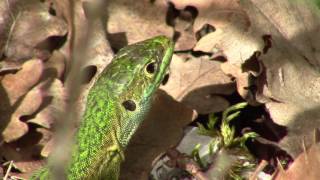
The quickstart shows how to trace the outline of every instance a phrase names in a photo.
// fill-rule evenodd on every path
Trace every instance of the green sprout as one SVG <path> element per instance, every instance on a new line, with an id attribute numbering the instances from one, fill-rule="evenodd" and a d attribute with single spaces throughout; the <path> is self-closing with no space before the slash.
<path id="1" fill-rule="evenodd" d="M 254 132 L 245 132 L 242 136 L 238 137 L 235 136 L 235 127 L 230 124 L 230 123 L 238 118 L 242 110 L 247 106 L 247 102 L 243 102 L 234 105 L 228 108 L 222 113 L 221 124 L 219 130 L 216 122 L 219 122 L 219 118 L 214 114 L 210 114 L 209 117 L 208 123 L 205 125 L 198 123 L 198 134 L 211 137 L 213 138 L 209 146 L 209 151 L 208 155 L 213 156 L 223 149 L 229 152 L 230 156 L 233 156 L 235 160 L 232 163 L 232 167 L 228 171 L 228 177 L 239 180 L 243 179 L 242 173 L 248 171 L 252 170 L 256 165 L 256 160 L 252 156 L 246 147 L 245 143 L 248 139 L 252 139 L 257 138 L 258 134 Z M 206 168 L 211 164 L 203 160 L 204 158 L 200 157 L 199 150 L 200 152 L 201 145 L 197 144 L 194 148 L 191 154 L 192 156 L 201 168 Z"/>
<path id="2" fill-rule="evenodd" d="M 195 161 L 198 163 L 201 168 L 204 168 L 205 166 L 205 162 L 203 161 L 202 160 L 200 156 L 199 152 L 201 145 L 202 144 L 197 144 L 197 146 L 196 144 L 194 148 L 191 153 L 191 154 Z"/>

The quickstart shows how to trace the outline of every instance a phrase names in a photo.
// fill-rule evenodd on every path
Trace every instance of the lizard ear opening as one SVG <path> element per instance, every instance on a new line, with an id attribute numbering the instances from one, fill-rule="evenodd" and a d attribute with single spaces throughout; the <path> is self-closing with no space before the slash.
<path id="1" fill-rule="evenodd" d="M 127 100 L 122 103 L 122 104 L 125 109 L 131 111 L 135 111 L 136 109 L 136 103 L 132 100 Z"/>

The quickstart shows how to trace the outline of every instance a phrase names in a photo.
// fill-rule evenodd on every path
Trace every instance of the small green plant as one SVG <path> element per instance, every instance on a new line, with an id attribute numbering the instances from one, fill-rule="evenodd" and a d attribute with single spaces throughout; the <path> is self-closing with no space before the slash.
<path id="1" fill-rule="evenodd" d="M 191 151 L 191 155 L 202 169 L 203 168 L 205 167 L 205 162 L 201 159 L 199 151 L 201 146 L 201 144 L 197 144 L 194 148 L 192 152 Z"/>
<path id="2" fill-rule="evenodd" d="M 215 126 L 219 119 L 218 118 L 215 114 L 210 114 L 209 116 L 209 120 L 207 126 L 207 127 L 199 123 L 197 123 L 198 127 L 198 132 L 199 134 L 208 136 L 213 137 L 222 143 L 222 146 L 226 147 L 233 146 L 239 146 L 243 147 L 245 142 L 250 138 L 254 138 L 258 136 L 258 134 L 254 132 L 249 132 L 244 134 L 240 137 L 235 137 L 235 128 L 234 126 L 230 126 L 230 122 L 235 119 L 239 116 L 241 112 L 240 110 L 246 107 L 247 103 L 246 102 L 242 102 L 234 105 L 228 108 L 223 112 L 222 117 L 220 129 L 220 131 L 216 130 Z M 213 143 L 216 144 L 218 143 Z"/>
<path id="3" fill-rule="evenodd" d="M 228 171 L 227 177 L 233 179 L 243 179 L 242 175 L 241 175 L 244 171 L 253 169 L 256 165 L 256 161 L 250 153 L 247 148 L 245 144 L 246 141 L 251 138 L 255 138 L 259 135 L 254 132 L 248 132 L 239 137 L 235 137 L 235 127 L 230 124 L 231 121 L 235 120 L 240 116 L 241 110 L 247 106 L 247 102 L 243 102 L 234 105 L 228 108 L 222 113 L 221 124 L 219 128 L 217 126 L 217 122 L 219 122 L 219 118 L 214 114 L 209 114 L 209 120 L 206 127 L 198 122 L 198 133 L 201 135 L 209 136 L 213 138 L 209 146 L 208 156 L 214 156 L 222 150 L 228 152 L 228 155 L 232 156 L 233 159 L 231 167 Z M 194 147 L 194 149 L 192 152 L 192 156 L 199 165 L 203 168 L 207 168 L 210 164 L 200 157 L 199 152 L 201 145 L 199 144 Z"/>

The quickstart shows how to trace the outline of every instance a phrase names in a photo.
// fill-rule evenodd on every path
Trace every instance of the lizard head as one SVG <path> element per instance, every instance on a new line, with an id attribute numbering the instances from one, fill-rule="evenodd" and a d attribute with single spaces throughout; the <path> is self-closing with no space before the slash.
<path id="1" fill-rule="evenodd" d="M 170 63 L 173 52 L 173 42 L 164 36 L 158 36 L 153 38 L 124 47 L 118 52 L 113 61 L 108 67 L 107 70 L 110 81 L 109 87 L 113 92 L 112 94 L 116 95 L 118 99 L 120 99 L 126 109 L 133 111 L 139 106 L 143 106 L 143 104 L 149 102 L 152 96 L 163 80 L 167 72 L 168 67 Z"/>
<path id="2" fill-rule="evenodd" d="M 164 36 L 158 36 L 153 38 L 124 47 L 118 52 L 111 63 L 107 67 L 104 72 L 106 74 L 102 76 L 109 80 L 106 81 L 108 89 L 110 95 L 119 105 L 121 116 L 119 121 L 121 128 L 119 131 L 121 144 L 125 146 L 133 133 L 144 119 L 148 110 L 151 105 L 153 95 L 165 77 L 172 57 L 174 46 L 173 42 Z"/>

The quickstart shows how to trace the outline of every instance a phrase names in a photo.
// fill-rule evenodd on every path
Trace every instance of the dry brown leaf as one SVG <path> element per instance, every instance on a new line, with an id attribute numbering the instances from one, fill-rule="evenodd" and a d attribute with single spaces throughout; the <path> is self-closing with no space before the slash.
<path id="1" fill-rule="evenodd" d="M 37 98 L 41 98 L 40 102 L 41 107 L 38 105 L 36 109 L 37 111 L 33 118 L 28 118 L 26 122 L 31 122 L 42 126 L 47 128 L 51 128 L 51 124 L 55 122 L 57 115 L 65 107 L 64 102 L 65 104 L 65 95 L 62 82 L 56 78 L 61 78 L 65 70 L 65 65 L 64 56 L 60 53 L 55 51 L 49 60 L 43 64 L 44 68 L 43 72 L 41 76 L 42 79 L 46 80 L 39 85 L 39 92 L 35 93 L 38 97 L 32 96 L 35 98 L 34 101 L 37 102 Z M 27 100 L 27 96 L 23 101 L 21 107 Z"/>
<path id="2" fill-rule="evenodd" d="M 53 138 L 49 137 L 51 138 L 49 139 L 44 140 L 44 145 L 42 150 L 40 154 L 41 154 L 42 157 L 49 157 L 50 154 L 53 150 L 55 146 Z"/>
<path id="3" fill-rule="evenodd" d="M 104 1 L 98 1 L 95 3 L 93 2 L 87 3 L 86 8 L 88 22 L 88 27 L 89 31 L 88 33 L 89 37 L 89 41 L 84 43 L 88 43 L 87 52 L 87 59 L 85 63 L 85 67 L 92 66 L 97 67 L 97 71 L 96 75 L 99 75 L 103 70 L 111 61 L 113 57 L 113 51 L 110 46 L 108 41 L 106 39 L 107 33 L 106 26 L 106 22 L 107 16 L 105 12 L 105 6 L 108 7 L 108 3 Z M 103 21 L 103 23 L 100 22 Z"/>
<path id="4" fill-rule="evenodd" d="M 10 32 L 10 26 L 7 25 L 10 24 L 14 21 L 13 20 L 14 13 L 10 10 L 15 7 L 18 3 L 17 1 L 0 1 L 0 40 L 0 57 L 2 57 L 5 50 L 5 46 L 7 42 L 7 37 L 9 36 Z"/>
<path id="5" fill-rule="evenodd" d="M 42 97 L 43 100 L 42 105 L 43 105 L 42 109 L 38 109 L 38 111 L 34 118 L 27 120 L 28 123 L 34 123 L 46 128 L 51 128 L 51 125 L 55 122 L 57 122 L 59 116 L 62 111 L 65 110 L 65 100 L 66 102 L 64 87 L 63 89 L 63 85 L 60 80 L 56 79 L 54 79 L 49 86 L 44 89 L 41 89 Z"/>
<path id="6" fill-rule="evenodd" d="M 15 9 L 10 9 L 9 13 L 10 13 L 11 23 L 4 25 L 10 27 L 8 35 L 4 53 L 9 59 L 16 60 L 23 60 L 34 57 L 37 57 L 41 59 L 45 59 L 49 57 L 52 46 L 54 44 L 50 38 L 55 37 L 55 38 L 59 37 L 61 38 L 67 34 L 65 22 L 61 19 L 54 16 L 49 13 L 49 7 L 45 6 L 47 5 L 37 0 L 31 0 L 26 2 L 24 1 L 15 6 Z"/>
<path id="7" fill-rule="evenodd" d="M 226 57 L 230 63 L 239 65 L 252 56 L 255 51 L 261 51 L 264 45 L 261 37 L 256 38 L 254 29 L 250 26 L 250 20 L 248 16 L 238 3 L 237 1 L 230 1 L 210 0 L 209 2 L 205 1 L 198 1 L 192 2 L 187 0 L 180 4 L 183 4 L 184 6 L 189 5 L 197 7 L 199 11 L 199 15 L 195 22 L 194 29 L 195 32 L 201 29 L 204 25 L 208 24 L 214 27 L 215 31 L 208 34 L 201 38 L 198 42 L 194 48 L 194 50 L 199 51 L 213 53 L 211 52 L 223 55 Z"/>
<path id="8" fill-rule="evenodd" d="M 45 68 L 42 78 L 57 78 L 62 80 L 64 78 L 63 76 L 66 71 L 66 60 L 64 55 L 59 51 L 54 51 L 49 59 L 49 60 L 44 63 L 44 68 Z"/>
<path id="9" fill-rule="evenodd" d="M 49 129 L 41 128 L 37 128 L 36 131 L 40 133 L 42 136 L 42 137 L 38 143 L 36 144 L 41 146 L 43 147 L 41 151 L 41 155 L 44 157 L 48 157 L 48 156 L 50 153 L 52 149 L 52 140 L 53 132 L 48 130 Z"/>
<path id="10" fill-rule="evenodd" d="M 239 5 L 235 1 L 231 0 L 222 1 L 218 0 L 196 0 L 198 1 L 190 0 L 170 0 L 178 9 L 182 9 L 188 6 L 192 6 L 198 9 L 199 13 L 199 19 L 202 15 L 203 16 L 210 11 L 219 11 L 220 8 L 223 12 L 227 13 L 226 9 L 232 10 L 233 9 L 239 9 Z M 206 20 L 209 21 L 211 20 Z"/>
<path id="11" fill-rule="evenodd" d="M 238 89 L 242 90 L 249 85 L 246 81 L 255 76 L 251 71 L 247 69 L 249 73 L 241 74 L 241 66 L 252 57 L 255 53 L 260 52 L 257 60 L 262 62 L 264 68 L 264 72 L 259 74 L 257 79 L 252 83 L 256 85 L 257 90 L 251 92 L 256 99 L 263 103 L 267 102 L 267 107 L 273 120 L 277 123 L 288 127 L 288 135 L 279 144 L 293 156 L 295 156 L 302 151 L 299 145 L 302 137 L 306 135 L 306 144 L 310 144 L 310 138 L 312 130 L 320 125 L 318 111 L 320 103 L 320 79 L 319 66 L 320 44 L 318 39 L 320 26 L 319 10 L 308 1 L 291 1 L 287 0 L 273 1 L 248 0 L 244 1 L 238 1 L 240 8 L 236 6 L 231 6 L 231 10 L 226 5 L 229 1 L 219 5 L 220 10 L 216 12 L 209 8 L 213 17 L 217 17 L 218 21 L 210 21 L 210 24 L 216 28 L 216 32 L 212 32 L 201 38 L 194 49 L 205 52 L 217 53 L 218 52 L 226 57 L 229 63 L 239 67 L 237 73 L 233 73 L 237 80 L 243 81 L 238 83 Z M 239 91 L 245 97 L 249 93 Z M 220 14 L 220 20 L 218 14 L 224 12 L 226 17 Z M 288 110 L 292 114 L 288 117 Z"/>
<path id="12" fill-rule="evenodd" d="M 248 59 L 257 51 L 262 51 L 264 46 L 262 38 L 259 37 L 255 39 L 250 36 L 255 36 L 253 32 L 244 28 L 248 28 L 243 26 L 243 29 L 238 29 L 240 28 L 231 24 L 227 25 L 221 28 L 217 28 L 215 32 L 210 33 L 200 39 L 194 48 L 195 51 L 211 52 L 221 54 L 226 57 L 231 64 L 235 64 L 239 65 L 244 62 Z"/>
<path id="13" fill-rule="evenodd" d="M 276 1 L 257 1 L 253 0 L 244 2 L 243 6 L 249 15 L 252 23 L 259 30 L 261 35 L 271 35 L 271 48 L 264 54 L 260 58 L 264 64 L 266 77 L 260 76 L 265 84 L 257 86 L 259 90 L 264 96 L 277 101 L 267 103 L 267 107 L 273 120 L 277 123 L 288 127 L 288 135 L 279 144 L 295 157 L 302 151 L 300 144 L 304 137 L 306 144 L 310 145 L 312 140 L 312 130 L 320 126 L 319 119 L 320 115 L 318 110 L 320 103 L 320 81 L 319 64 L 320 46 L 319 39 L 320 21 L 319 10 L 308 1 L 290 1 L 286 0 Z"/>
<path id="14" fill-rule="evenodd" d="M 25 63 L 22 70 L 13 75 L 8 75 L 3 78 L 2 83 L 9 99 L 12 105 L 6 107 L 7 111 L 3 112 L 6 114 L 6 121 L 10 120 L 2 133 L 3 138 L 6 142 L 10 142 L 19 138 L 28 132 L 28 127 L 25 121 L 36 123 L 45 127 L 50 128 L 50 126 L 55 120 L 56 115 L 64 106 L 64 95 L 62 83 L 56 79 L 51 84 L 51 80 L 43 81 L 28 92 L 29 88 L 35 84 L 42 76 L 42 72 L 46 72 L 50 69 L 51 70 L 59 71 L 58 68 L 54 68 L 54 66 L 60 66 L 53 63 L 49 64 L 50 60 L 46 65 L 46 69 L 44 70 L 43 63 L 39 60 L 30 60 Z M 15 105 L 19 98 L 19 104 Z M 57 60 L 56 63 L 60 64 Z M 49 83 L 49 88 L 47 87 Z"/>
<path id="15" fill-rule="evenodd" d="M 287 171 L 280 170 L 278 174 L 276 175 L 275 180 L 300 180 L 304 179 L 311 180 L 318 180 L 320 176 L 319 165 L 320 167 L 320 145 L 319 143 L 311 146 L 311 148 L 305 152 L 301 153 L 295 160 L 293 164 L 292 164 Z"/>
<path id="16" fill-rule="evenodd" d="M 202 0 L 198 1 L 186 0 L 181 1 L 179 0 L 170 0 L 175 5 L 177 9 L 182 9 L 188 7 L 193 7 L 197 9 L 198 15 L 193 25 L 193 32 L 195 33 L 202 29 L 207 24 L 212 26 L 216 29 L 224 29 L 222 28 L 231 24 L 237 28 L 245 28 L 248 20 L 244 12 L 240 7 L 237 1 L 231 0 L 224 1 L 218 0 Z M 213 47 L 209 40 L 212 39 L 207 37 L 200 40 L 202 42 L 198 42 L 194 50 L 200 50 L 206 52 L 211 52 L 215 48 L 220 48 L 218 47 Z M 186 43 L 184 40 L 182 44 Z M 194 45 L 192 42 L 192 48 Z"/>
<path id="17" fill-rule="evenodd" d="M 38 129 L 32 128 L 31 129 L 28 134 L 16 141 L 11 143 L 5 143 L 0 146 L 0 148 L 1 156 L 7 160 L 12 160 L 15 168 L 24 173 L 26 172 L 30 172 L 41 167 L 42 166 L 44 162 L 41 160 L 35 160 L 35 159 L 39 154 L 40 150 L 40 146 L 35 146 L 35 143 L 40 140 L 38 139 L 42 139 L 48 134 L 52 133 L 42 128 Z"/>
<path id="18" fill-rule="evenodd" d="M 22 69 L 15 74 L 9 74 L 3 77 L 1 81 L 1 90 L 0 92 L 2 101 L 0 101 L 1 122 L 1 132 L 7 142 L 15 139 L 21 136 L 27 132 L 27 126 L 22 122 L 18 119 L 23 115 L 29 115 L 34 112 L 36 107 L 33 106 L 38 106 L 39 100 L 37 99 L 32 98 L 41 96 L 36 87 L 32 93 L 28 93 L 29 104 L 24 103 L 25 108 L 21 108 L 22 104 L 22 100 L 27 98 L 25 94 L 38 82 L 40 78 L 43 71 L 43 65 L 40 60 L 34 59 L 27 62 L 23 64 Z M 6 127 L 8 129 L 3 132 Z M 13 131 L 12 134 L 9 132 Z"/>
<path id="19" fill-rule="evenodd" d="M 160 87 L 177 100 L 182 102 L 191 108 L 196 109 L 199 114 L 204 114 L 221 111 L 229 106 L 229 102 L 223 98 L 223 95 L 228 95 L 232 94 L 235 90 L 234 84 L 230 78 L 225 74 L 221 71 L 220 66 L 221 63 L 216 61 L 210 61 L 208 57 L 196 58 L 190 59 L 186 61 L 178 56 L 174 55 L 170 67 L 170 76 L 169 80 L 165 86 Z"/>
<path id="20" fill-rule="evenodd" d="M 173 29 L 166 24 L 166 17 L 167 5 L 165 1 L 156 1 L 152 3 L 146 0 L 140 1 L 130 0 L 132 1 L 124 0 L 114 0 L 109 3 L 108 7 L 109 17 L 107 25 L 107 30 L 110 35 L 113 47 L 118 49 L 123 46 L 127 44 L 131 44 L 158 35 L 165 35 L 169 37 L 173 36 Z M 117 38 L 113 40 L 112 38 Z"/>
<path id="21" fill-rule="evenodd" d="M 306 147 L 310 147 L 312 143 L 313 129 L 319 127 L 320 120 L 319 105 L 313 109 L 304 108 L 294 103 L 287 103 L 271 102 L 266 104 L 266 106 L 269 111 L 271 115 L 272 119 L 274 119 L 276 123 L 289 127 L 287 136 L 280 141 L 280 145 L 287 150 L 291 155 L 296 156 L 303 151 L 302 143 L 304 140 Z"/>
<path id="22" fill-rule="evenodd" d="M 66 67 L 72 67 L 71 71 L 73 70 L 77 72 L 72 74 L 74 75 L 68 76 L 65 84 L 68 84 L 70 79 L 74 82 L 74 76 L 82 76 L 84 70 L 89 67 L 95 67 L 97 72 L 92 75 L 97 75 L 101 73 L 104 68 L 111 62 L 113 56 L 113 52 L 106 38 L 107 34 L 106 29 L 106 24 L 107 14 L 104 8 L 107 6 L 106 2 L 102 1 L 76 1 L 72 4 L 68 1 L 59 1 L 54 2 L 57 10 L 57 14 L 67 20 L 69 29 L 68 40 L 65 46 L 61 50 L 66 60 Z M 71 16 L 71 11 L 75 13 Z"/>
<path id="23" fill-rule="evenodd" d="M 121 179 L 147 179 L 149 173 L 151 169 L 153 160 L 162 153 L 166 151 L 170 147 L 175 146 L 180 140 L 183 134 L 183 128 L 195 118 L 195 112 L 174 100 L 163 91 L 158 91 L 157 95 L 151 109 L 150 113 L 131 141 L 129 146 L 126 151 L 126 157 L 125 161 L 121 166 Z"/>
<path id="24" fill-rule="evenodd" d="M 34 60 L 30 60 L 23 64 L 22 69 L 15 74 L 9 74 L 5 76 L 4 77 L 1 82 L 2 86 L 6 93 L 11 105 L 15 104 L 18 99 L 19 98 L 31 89 L 39 80 L 43 71 L 43 64 L 40 60 L 36 59 L 32 59 Z"/>
<path id="25" fill-rule="evenodd" d="M 233 64 L 228 63 L 224 63 L 222 64 L 221 65 L 221 70 L 225 73 L 232 76 L 236 78 L 237 92 L 251 105 L 257 105 L 255 94 L 250 90 L 250 86 L 254 85 L 250 80 L 250 74 L 247 72 L 242 72 L 242 70 L 237 66 Z"/>
<path id="26" fill-rule="evenodd" d="M 177 8 L 174 1 L 169 1 L 168 4 L 168 9 L 166 17 L 166 21 L 168 25 L 172 26 L 174 30 L 175 48 L 173 48 L 177 51 L 191 50 L 194 46 L 196 42 L 196 37 L 193 31 L 193 24 L 195 19 L 197 15 L 197 10 L 192 7 L 188 6 L 189 7 L 179 7 Z"/>
<path id="27" fill-rule="evenodd" d="M 249 73 L 243 71 L 238 67 L 248 59 L 253 56 L 255 51 L 262 51 L 264 46 L 262 38 L 253 38 L 255 32 L 250 29 L 250 23 L 249 18 L 246 13 L 236 1 L 224 1 L 212 0 L 209 2 L 202 1 L 196 2 L 183 1 L 182 4 L 187 3 L 198 8 L 199 12 L 199 17 L 195 20 L 194 30 L 197 31 L 208 24 L 214 27 L 215 31 L 208 34 L 201 38 L 194 48 L 195 51 L 199 51 L 213 53 L 217 56 L 223 56 L 227 59 L 229 64 L 223 64 L 222 68 L 225 73 L 233 76 L 236 78 L 238 93 L 252 105 L 257 104 L 254 97 L 248 87 L 252 85 L 250 81 Z"/>
<path id="28" fill-rule="evenodd" d="M 8 124 L 2 133 L 5 142 L 10 142 L 15 140 L 21 137 L 28 132 L 28 127 L 26 123 L 22 121 L 24 117 L 30 116 L 38 110 L 43 101 L 43 96 L 42 89 L 44 84 L 39 84 L 28 92 L 24 97 L 21 103 L 13 113 Z"/>
<path id="29" fill-rule="evenodd" d="M 176 40 L 174 49 L 176 50 L 174 51 L 181 51 L 190 50 L 195 46 L 196 42 L 196 38 L 192 28 L 189 21 L 186 22 L 182 20 L 180 20 L 175 23 L 174 30 L 179 33 L 179 38 Z"/>

